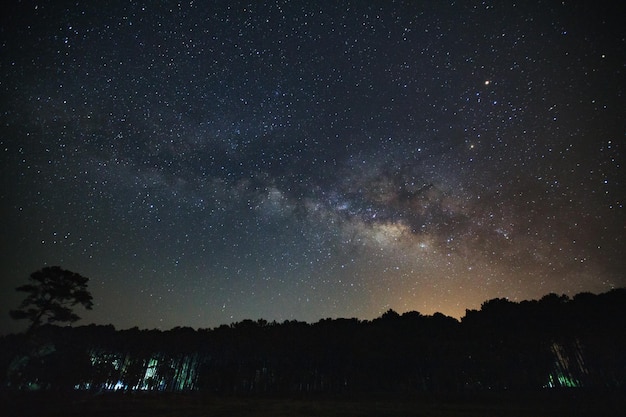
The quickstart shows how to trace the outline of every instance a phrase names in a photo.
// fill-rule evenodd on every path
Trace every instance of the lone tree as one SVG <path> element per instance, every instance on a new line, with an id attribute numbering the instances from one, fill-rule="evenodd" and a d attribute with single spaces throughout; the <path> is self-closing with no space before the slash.
<path id="1" fill-rule="evenodd" d="M 77 273 L 65 270 L 58 266 L 52 266 L 43 268 L 31 274 L 29 283 L 15 289 L 28 294 L 17 310 L 10 310 L 10 316 L 15 320 L 28 319 L 31 323 L 28 333 L 41 325 L 44 321 L 48 323 L 61 322 L 75 322 L 81 318 L 73 312 L 73 307 L 80 303 L 85 309 L 92 310 L 92 296 L 87 289 L 87 283 L 89 279 Z"/>

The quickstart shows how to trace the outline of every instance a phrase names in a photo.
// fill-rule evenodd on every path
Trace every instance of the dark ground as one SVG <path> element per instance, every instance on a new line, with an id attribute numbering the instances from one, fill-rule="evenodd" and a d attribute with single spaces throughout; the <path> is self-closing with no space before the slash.
<path id="1" fill-rule="evenodd" d="M 276 417 L 299 416 L 305 417 L 322 416 L 336 417 L 340 416 L 363 417 L 383 416 L 396 417 L 485 417 L 494 416 L 521 417 L 626 416 L 626 401 L 624 393 L 603 393 L 570 390 L 566 391 L 545 391 L 531 394 L 485 393 L 460 397 L 435 398 L 431 397 L 416 398 L 412 397 L 394 398 L 375 396 L 360 398 L 296 398 L 218 397 L 204 394 L 138 394 L 107 393 L 103 394 L 21 393 L 17 395 L 1 394 L 0 417 L 102 417 L 106 416 L 125 417 L 207 417 L 230 416 L 253 417 L 267 416 Z"/>

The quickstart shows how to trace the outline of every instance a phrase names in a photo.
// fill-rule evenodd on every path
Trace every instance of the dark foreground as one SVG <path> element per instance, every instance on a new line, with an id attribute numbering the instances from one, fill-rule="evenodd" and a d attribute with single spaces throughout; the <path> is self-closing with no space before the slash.
<path id="1" fill-rule="evenodd" d="M 332 416 L 371 417 L 375 416 L 404 417 L 467 417 L 512 416 L 519 417 L 626 416 L 626 400 L 623 393 L 602 393 L 571 390 L 567 391 L 546 391 L 532 394 L 484 393 L 470 396 L 441 398 L 393 398 L 385 397 L 349 398 L 299 398 L 216 397 L 203 394 L 125 394 L 119 393 L 87 394 L 34 393 L 13 395 L 3 394 L 0 415 L 10 417 L 79 417 L 98 417 L 102 416 L 129 417 L 196 417 L 239 416 L 243 417 Z"/>

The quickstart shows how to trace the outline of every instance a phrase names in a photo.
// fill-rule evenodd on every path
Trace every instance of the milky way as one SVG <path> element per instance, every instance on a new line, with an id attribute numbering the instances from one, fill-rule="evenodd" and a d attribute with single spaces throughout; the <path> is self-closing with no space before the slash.
<path id="1" fill-rule="evenodd" d="M 388 309 L 432 314 L 437 311 L 459 318 L 489 298 L 530 299 L 553 293 L 599 292 L 626 285 L 624 175 L 626 34 L 617 2 L 538 2 L 528 5 L 481 2 L 213 2 L 94 2 L 15 2 L 2 18 L 0 76 L 2 255 L 2 331 L 21 329 L 5 314 L 21 300 L 15 290 L 35 269 L 57 264 L 88 277 L 95 304 L 80 323 L 111 323 L 120 328 L 211 327 L 244 319 L 315 321 L 327 317 L 375 318 Z"/>

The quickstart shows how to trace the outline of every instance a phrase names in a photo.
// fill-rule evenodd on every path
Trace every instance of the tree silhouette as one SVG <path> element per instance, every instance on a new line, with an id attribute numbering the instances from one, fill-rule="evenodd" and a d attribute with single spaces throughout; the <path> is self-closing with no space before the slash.
<path id="1" fill-rule="evenodd" d="M 86 309 L 93 309 L 92 296 L 87 289 L 88 278 L 57 266 L 43 268 L 31 274 L 29 284 L 17 287 L 16 291 L 28 293 L 17 310 L 10 310 L 10 316 L 15 320 L 26 319 L 31 322 L 28 332 L 32 331 L 40 326 L 44 321 L 50 324 L 56 322 L 75 322 L 81 318 L 73 312 L 73 307 L 80 303 Z"/>

